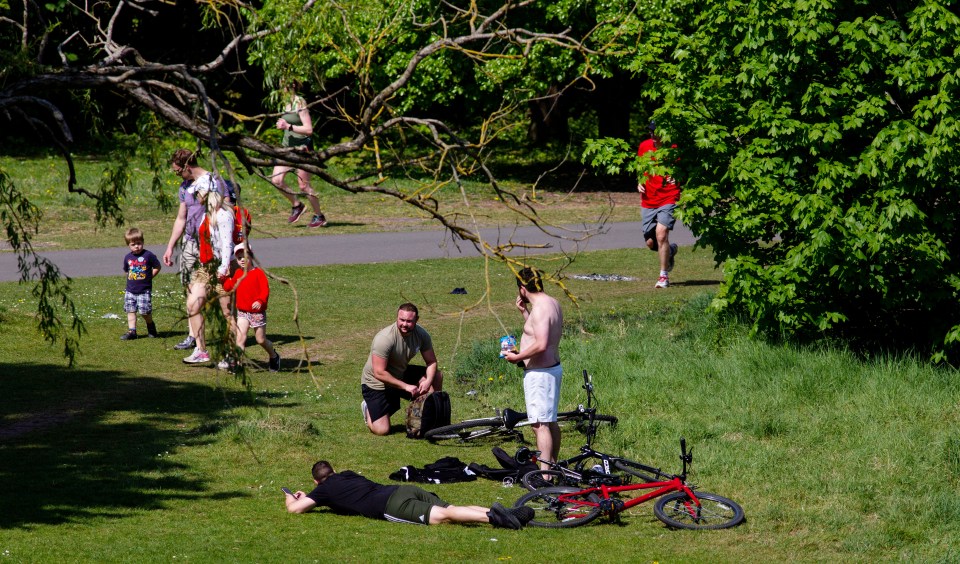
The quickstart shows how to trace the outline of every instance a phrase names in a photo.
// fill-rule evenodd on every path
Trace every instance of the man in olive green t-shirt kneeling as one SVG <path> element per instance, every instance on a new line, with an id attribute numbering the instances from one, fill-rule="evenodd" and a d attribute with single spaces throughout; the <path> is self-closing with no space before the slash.
<path id="1" fill-rule="evenodd" d="M 366 425 L 375 435 L 387 435 L 390 430 L 390 416 L 399 409 L 401 397 L 409 400 L 426 393 L 442 390 L 442 375 L 439 369 L 431 338 L 427 331 L 418 325 L 418 309 L 413 303 L 405 303 L 398 307 L 396 322 L 377 333 L 372 342 L 370 354 L 364 367 L 361 380 L 362 402 L 361 407 Z M 408 364 L 419 353 L 427 366 Z"/>

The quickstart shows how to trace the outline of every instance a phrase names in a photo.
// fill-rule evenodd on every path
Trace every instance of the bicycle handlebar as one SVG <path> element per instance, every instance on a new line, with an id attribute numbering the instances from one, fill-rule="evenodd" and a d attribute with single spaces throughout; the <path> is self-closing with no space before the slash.
<path id="1" fill-rule="evenodd" d="M 680 439 L 681 453 L 680 458 L 682 462 L 682 468 L 681 479 L 686 480 L 687 470 L 687 465 L 692 463 L 692 447 L 688 452 L 685 439 L 686 438 L 682 437 Z"/>

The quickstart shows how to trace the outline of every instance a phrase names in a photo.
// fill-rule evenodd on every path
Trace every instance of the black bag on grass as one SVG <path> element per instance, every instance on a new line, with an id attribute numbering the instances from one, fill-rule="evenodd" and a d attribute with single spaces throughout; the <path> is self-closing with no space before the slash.
<path id="1" fill-rule="evenodd" d="M 539 469 L 537 465 L 529 462 L 522 464 L 518 462 L 501 448 L 497 446 L 492 448 L 493 455 L 497 460 L 502 468 L 495 468 L 476 463 L 471 463 L 468 468 L 480 476 L 485 478 L 502 482 L 508 480 L 518 483 L 524 474 Z"/>
<path id="2" fill-rule="evenodd" d="M 429 483 L 439 484 L 472 481 L 477 480 L 477 475 L 469 469 L 467 465 L 455 457 L 444 457 L 433 463 L 427 465 L 421 469 L 411 466 L 404 466 L 389 476 L 391 480 L 408 482 Z"/>
<path id="3" fill-rule="evenodd" d="M 406 422 L 407 438 L 422 438 L 427 431 L 439 427 L 449 425 L 451 421 L 451 406 L 449 396 L 445 391 L 438 391 L 418 396 L 408 405 Z"/>

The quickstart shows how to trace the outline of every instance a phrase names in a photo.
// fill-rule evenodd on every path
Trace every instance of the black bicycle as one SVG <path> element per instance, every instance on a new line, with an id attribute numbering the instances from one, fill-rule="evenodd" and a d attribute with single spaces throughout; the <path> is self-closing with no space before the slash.
<path id="1" fill-rule="evenodd" d="M 522 476 L 521 482 L 525 488 L 532 491 L 540 488 L 560 486 L 604 485 L 611 486 L 627 485 L 637 479 L 646 482 L 654 482 L 670 476 L 660 469 L 616 455 L 607 454 L 593 449 L 589 441 L 580 448 L 580 453 L 567 459 L 555 462 L 540 460 L 540 452 L 521 447 L 514 456 L 518 463 L 546 464 L 550 469 L 533 470 Z"/>
<path id="2" fill-rule="evenodd" d="M 647 482 L 653 482 L 669 477 L 661 469 L 622 457 L 601 452 L 594 449 L 592 443 L 598 427 L 596 419 L 588 419 L 584 432 L 587 441 L 580 448 L 580 452 L 572 457 L 554 462 L 540 459 L 540 452 L 520 446 L 515 455 L 515 460 L 521 464 L 529 463 L 545 465 L 550 469 L 535 470 L 523 475 L 520 482 L 530 491 L 541 488 L 563 486 L 598 486 L 602 485 L 615 486 L 628 484 L 637 479 Z"/>
<path id="3" fill-rule="evenodd" d="M 507 438 L 523 441 L 522 428 L 533 425 L 534 421 L 528 421 L 526 413 L 507 408 L 502 410 L 496 410 L 494 417 L 469 420 L 433 429 L 425 433 L 425 438 L 431 442 L 448 441 L 468 442 L 483 438 Z M 616 416 L 598 414 L 595 407 L 596 401 L 592 381 L 585 369 L 583 373 L 584 383 L 582 387 L 587 393 L 587 405 L 580 404 L 576 409 L 558 414 L 558 423 L 574 423 L 578 431 L 595 433 L 597 423 L 616 424 L 618 420 Z"/>

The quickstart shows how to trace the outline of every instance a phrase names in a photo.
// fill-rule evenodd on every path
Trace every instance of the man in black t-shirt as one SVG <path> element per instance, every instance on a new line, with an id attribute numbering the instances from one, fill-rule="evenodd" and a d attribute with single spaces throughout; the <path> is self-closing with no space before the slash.
<path id="1" fill-rule="evenodd" d="M 312 474 L 316 486 L 309 494 L 302 491 L 285 495 L 286 509 L 292 513 L 305 513 L 318 506 L 328 506 L 336 512 L 347 515 L 360 515 L 371 518 L 414 524 L 465 523 L 489 523 L 497 528 L 520 529 L 534 517 L 533 510 L 527 507 L 507 508 L 496 502 L 491 508 L 475 506 L 456 506 L 448 504 L 434 494 L 415 486 L 381 485 L 351 471 L 334 472 L 329 462 L 322 460 L 313 465 Z"/>

